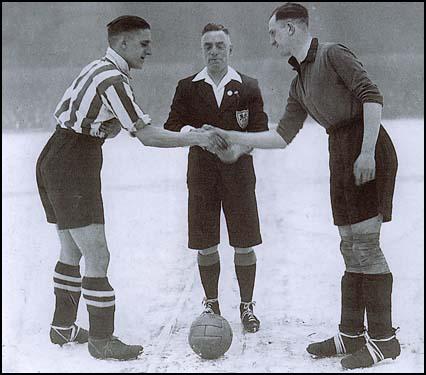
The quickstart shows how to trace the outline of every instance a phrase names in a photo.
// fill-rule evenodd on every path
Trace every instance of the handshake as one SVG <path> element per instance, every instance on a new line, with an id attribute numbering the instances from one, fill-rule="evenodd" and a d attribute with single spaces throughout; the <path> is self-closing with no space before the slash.
<path id="1" fill-rule="evenodd" d="M 223 162 L 229 164 L 236 162 L 242 154 L 247 154 L 253 150 L 249 147 L 231 143 L 228 136 L 227 131 L 207 124 L 206 124 L 201 127 L 203 128 L 193 129 L 189 131 L 197 133 L 200 137 L 198 145 L 204 149 L 216 155 Z"/>

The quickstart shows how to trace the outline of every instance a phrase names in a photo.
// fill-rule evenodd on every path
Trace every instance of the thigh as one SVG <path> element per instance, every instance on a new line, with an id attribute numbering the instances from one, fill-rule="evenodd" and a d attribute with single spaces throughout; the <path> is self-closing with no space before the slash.
<path id="1" fill-rule="evenodd" d="M 367 234 L 380 233 L 381 227 L 381 225 L 383 221 L 383 216 L 379 214 L 379 215 L 351 225 L 351 229 L 354 235 Z"/>
<path id="2" fill-rule="evenodd" d="M 77 228 L 69 229 L 68 232 L 74 242 L 78 247 L 82 253 L 86 257 L 92 257 L 97 255 L 101 256 L 105 256 L 105 254 L 108 254 L 108 250 L 105 233 L 105 229 L 103 224 L 91 224 L 86 226 Z"/>
<path id="3" fill-rule="evenodd" d="M 81 258 L 82 254 L 78 246 L 75 242 L 70 233 L 69 230 L 58 230 L 57 231 L 61 246 L 60 258 L 59 259 L 62 263 L 74 265 L 78 265 Z"/>
<path id="4" fill-rule="evenodd" d="M 51 151 L 44 159 L 41 174 L 48 200 L 55 215 L 57 225 L 60 230 L 83 227 L 93 223 L 104 224 L 104 216 L 100 177 L 102 161 L 102 152 L 99 145 L 72 135 L 64 135 L 65 143 Z"/>
<path id="5" fill-rule="evenodd" d="M 361 222 L 370 218 L 377 216 L 379 212 L 379 204 L 377 191 L 376 180 L 373 180 L 361 185 L 356 185 L 353 170 L 354 163 L 358 156 L 362 145 L 363 129 L 363 124 L 362 123 L 355 123 L 347 127 L 340 128 L 330 136 L 330 167 L 331 197 L 334 221 L 336 225 L 341 226 L 350 225 Z"/>
<path id="6" fill-rule="evenodd" d="M 342 239 L 345 238 L 351 237 L 353 234 L 352 230 L 351 225 L 346 225 L 342 226 L 338 226 L 338 228 L 339 234 Z"/>
<path id="7" fill-rule="evenodd" d="M 256 196 L 254 187 L 241 186 L 239 191 L 237 190 L 226 190 L 223 195 L 222 204 L 227 226 L 230 245 L 239 248 L 247 248 L 258 245 L 262 242 L 261 236 Z"/>
<path id="8" fill-rule="evenodd" d="M 221 201 L 219 193 L 216 187 L 205 184 L 192 184 L 188 186 L 189 190 L 188 201 L 188 222 L 189 248 L 200 250 L 208 248 L 219 244 L 220 240 L 220 219 Z"/>

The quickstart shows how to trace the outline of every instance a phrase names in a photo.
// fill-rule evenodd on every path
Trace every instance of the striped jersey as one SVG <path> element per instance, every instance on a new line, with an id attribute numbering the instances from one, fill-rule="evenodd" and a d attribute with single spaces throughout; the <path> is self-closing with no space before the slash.
<path id="1" fill-rule="evenodd" d="M 131 132 L 135 131 L 134 125 L 138 119 L 142 119 L 147 125 L 151 120 L 148 115 L 144 113 L 135 101 L 134 94 L 129 81 L 129 68 L 127 62 L 112 49 L 108 48 L 106 54 L 103 58 L 93 61 L 84 68 L 66 91 L 56 108 L 54 116 L 58 124 L 63 128 L 71 129 L 76 132 L 101 138 L 107 136 L 99 128 L 102 122 L 115 118 L 119 120 L 123 128 Z"/>

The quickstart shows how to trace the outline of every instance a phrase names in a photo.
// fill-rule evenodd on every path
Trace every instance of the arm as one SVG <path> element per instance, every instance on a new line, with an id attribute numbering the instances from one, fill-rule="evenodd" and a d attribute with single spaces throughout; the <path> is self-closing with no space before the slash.
<path id="1" fill-rule="evenodd" d="M 327 59 L 337 74 L 341 79 L 345 85 L 351 92 L 361 103 L 374 102 L 383 105 L 383 97 L 378 88 L 370 79 L 362 64 L 352 52 L 346 47 L 340 44 L 335 44 L 327 50 Z"/>
<path id="2" fill-rule="evenodd" d="M 206 132 L 191 132 L 179 133 L 167 130 L 151 125 L 145 124 L 142 120 L 138 120 L 135 126 L 138 130 L 133 134 L 143 145 L 147 146 L 165 148 L 193 146 L 197 145 L 203 147 L 215 147 L 221 149 L 227 148 L 227 143 L 217 134 Z"/>
<path id="3" fill-rule="evenodd" d="M 354 173 L 356 185 L 360 185 L 375 179 L 375 150 L 380 127 L 381 120 L 382 106 L 377 103 L 367 103 L 369 102 L 363 104 L 364 118 L 364 129 L 363 140 L 360 154 L 354 164 Z"/>
<path id="4" fill-rule="evenodd" d="M 104 92 L 103 99 L 106 104 L 119 120 L 123 127 L 129 131 L 130 135 L 134 136 L 143 144 L 147 146 L 167 148 L 197 145 L 208 147 L 226 148 L 226 142 L 216 134 L 207 134 L 188 132 L 190 133 L 177 133 L 150 125 L 151 120 L 149 115 L 145 114 L 135 102 L 133 93 L 130 86 L 119 77 L 117 81 L 110 85 Z"/>
<path id="5" fill-rule="evenodd" d="M 277 132 L 274 128 L 270 130 L 261 132 L 245 133 L 237 131 L 229 131 L 223 130 L 219 128 L 213 127 L 208 127 L 204 126 L 203 128 L 210 130 L 217 133 L 224 139 L 229 143 L 233 143 L 245 146 L 252 148 L 271 149 L 281 148 L 285 148 L 287 144 L 281 136 Z"/>
<path id="6" fill-rule="evenodd" d="M 221 130 L 219 134 L 229 142 L 231 142 L 255 148 L 269 149 L 284 148 L 293 140 L 302 127 L 307 115 L 306 111 L 297 99 L 295 91 L 295 81 L 293 81 L 290 90 L 285 112 L 276 129 L 273 129 L 265 131 L 244 133 L 235 131 L 226 132 Z"/>
<path id="7" fill-rule="evenodd" d="M 364 125 L 364 130 L 362 146 L 360 154 L 356 160 L 353 169 L 356 186 L 375 179 L 375 149 L 380 127 L 383 102 L 383 97 L 378 88 L 370 79 L 362 64 L 357 58 L 349 49 L 342 45 L 335 45 L 328 50 L 327 55 L 334 69 L 346 86 L 363 105 Z"/>

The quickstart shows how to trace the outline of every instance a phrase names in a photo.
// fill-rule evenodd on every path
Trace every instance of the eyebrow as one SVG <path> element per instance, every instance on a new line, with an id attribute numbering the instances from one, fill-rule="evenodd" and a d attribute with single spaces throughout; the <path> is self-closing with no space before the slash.
<path id="1" fill-rule="evenodd" d="M 219 45 L 225 45 L 225 42 L 221 41 L 217 42 L 204 42 L 203 45 L 207 45 L 209 46 L 214 44 Z"/>

